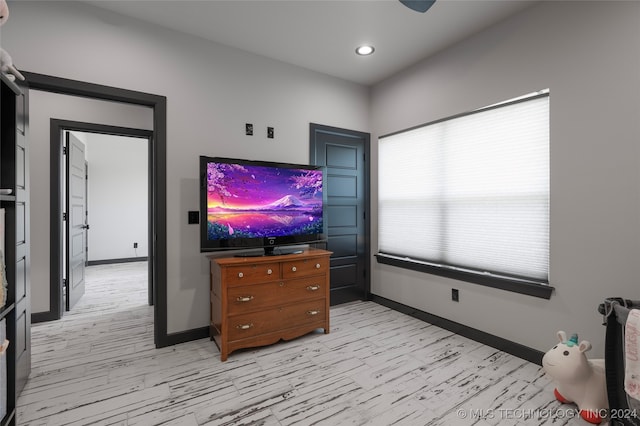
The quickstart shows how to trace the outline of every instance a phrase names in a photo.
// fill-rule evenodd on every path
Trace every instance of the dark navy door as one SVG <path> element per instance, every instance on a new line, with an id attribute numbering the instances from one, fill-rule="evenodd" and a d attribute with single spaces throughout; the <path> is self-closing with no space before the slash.
<path id="1" fill-rule="evenodd" d="M 326 166 L 327 175 L 326 187 L 328 204 L 327 208 L 328 236 L 327 250 L 332 251 L 330 266 L 331 286 L 331 304 L 334 305 L 355 300 L 367 300 L 370 291 L 369 218 L 369 171 L 368 162 L 370 134 L 311 123 L 310 130 L 311 164 Z"/>

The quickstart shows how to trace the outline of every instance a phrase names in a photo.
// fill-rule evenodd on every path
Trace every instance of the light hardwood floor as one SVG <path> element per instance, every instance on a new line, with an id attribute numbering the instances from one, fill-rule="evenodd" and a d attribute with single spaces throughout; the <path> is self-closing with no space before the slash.
<path id="1" fill-rule="evenodd" d="M 156 350 L 153 343 L 153 308 L 147 305 L 146 262 L 88 267 L 87 272 L 87 292 L 76 308 L 59 321 L 32 326 L 33 369 L 28 382 L 18 401 L 18 425 L 27 425 L 347 425 L 587 425 L 580 419 L 575 419 L 575 406 L 560 404 L 554 400 L 552 384 L 536 365 L 371 302 L 358 302 L 331 308 L 331 334 L 313 333 L 298 339 L 257 349 L 234 352 L 223 364 L 213 341 L 205 339 Z"/>

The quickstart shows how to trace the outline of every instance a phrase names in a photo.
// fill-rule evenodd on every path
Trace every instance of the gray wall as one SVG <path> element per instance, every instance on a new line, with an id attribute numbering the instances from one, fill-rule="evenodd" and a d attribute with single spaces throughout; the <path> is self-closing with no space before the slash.
<path id="1" fill-rule="evenodd" d="M 575 332 L 595 345 L 591 356 L 603 356 L 604 328 L 596 307 L 605 297 L 612 296 L 640 299 L 640 53 L 640 3 L 636 2 L 543 2 L 449 49 L 418 64 L 375 87 L 372 93 L 372 141 L 385 134 L 546 88 L 550 89 L 551 178 L 550 237 L 550 281 L 556 290 L 549 301 L 374 263 L 372 292 L 379 295 L 543 351 L 556 343 L 556 330 Z M 460 303 L 451 302 L 451 287 L 460 288 Z M 377 157 L 377 143 L 373 147 L 374 165 Z M 374 212 L 372 227 L 375 231 L 377 218 Z M 371 245 L 377 247 L 376 234 Z"/>
<path id="2" fill-rule="evenodd" d="M 92 133 L 84 133 L 86 140 L 86 157 L 89 169 L 88 190 L 88 222 L 90 226 L 88 233 L 88 260 L 92 261 L 144 257 L 148 256 L 148 152 L 149 146 L 148 139 L 107 135 Z M 138 244 L 137 248 L 132 247 L 134 242 Z"/>
<path id="3" fill-rule="evenodd" d="M 130 19 L 77 2 L 30 1 L 9 3 L 11 18 L 2 28 L 2 43 L 19 69 L 167 96 L 167 230 L 168 316 L 167 331 L 171 333 L 203 327 L 208 324 L 208 260 L 199 253 L 198 226 L 187 224 L 187 210 L 198 210 L 198 155 L 213 155 L 301 163 L 307 163 L 309 158 L 309 123 L 314 122 L 361 131 L 369 131 L 369 88 L 314 72 Z M 36 304 L 36 293 L 48 304 L 48 208 L 40 209 L 32 205 L 32 222 L 39 222 L 38 233 L 32 228 L 32 245 L 46 252 L 46 262 L 40 263 L 33 252 L 32 293 L 34 297 L 34 313 L 42 309 L 42 303 Z M 49 180 L 48 166 L 39 160 L 31 166 L 32 182 Z M 33 151 L 48 158 L 48 137 L 32 137 Z M 243 135 L 246 121 L 254 124 L 257 134 L 251 138 Z M 275 126 L 276 139 L 266 139 L 266 126 Z M 56 115 L 56 105 L 51 105 L 48 114 Z M 32 136 L 49 131 L 32 129 Z M 33 97 L 31 105 L 35 109 L 39 101 Z M 40 203 L 49 202 L 47 193 Z"/>

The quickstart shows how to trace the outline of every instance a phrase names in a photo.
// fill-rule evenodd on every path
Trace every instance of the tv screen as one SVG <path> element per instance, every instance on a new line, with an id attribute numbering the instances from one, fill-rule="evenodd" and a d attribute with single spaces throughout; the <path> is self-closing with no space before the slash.
<path id="1" fill-rule="evenodd" d="M 314 166 L 200 156 L 201 189 L 200 193 L 201 251 L 265 247 L 264 254 L 280 254 L 274 248 L 289 245 L 321 241 L 325 240 L 324 199 L 324 177 L 323 168 Z"/>

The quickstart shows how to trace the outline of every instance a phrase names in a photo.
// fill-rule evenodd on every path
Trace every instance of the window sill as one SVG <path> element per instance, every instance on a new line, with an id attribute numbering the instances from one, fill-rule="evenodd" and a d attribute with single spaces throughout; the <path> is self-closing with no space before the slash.
<path id="1" fill-rule="evenodd" d="M 383 253 L 379 253 L 375 255 L 378 263 L 431 274 L 473 283 L 489 287 L 517 293 L 545 299 L 550 299 L 554 288 L 543 282 L 506 277 L 465 270 L 451 268 L 433 264 L 405 257 L 396 256 Z"/>

